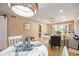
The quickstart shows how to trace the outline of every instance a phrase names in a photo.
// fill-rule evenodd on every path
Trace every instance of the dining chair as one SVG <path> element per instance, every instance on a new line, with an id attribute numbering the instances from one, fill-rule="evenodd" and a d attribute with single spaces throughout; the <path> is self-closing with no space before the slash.
<path id="1" fill-rule="evenodd" d="M 50 46 L 51 44 L 51 48 L 54 46 L 58 46 L 60 50 L 61 37 L 62 36 L 51 36 L 51 39 L 49 41 Z"/>
<path id="2" fill-rule="evenodd" d="M 9 46 L 11 46 L 17 44 L 18 42 L 22 42 L 22 36 L 11 36 L 13 37 L 8 37 L 9 42 Z"/>
<path id="3" fill-rule="evenodd" d="M 63 49 L 61 56 L 69 56 L 68 50 L 66 46 L 64 46 Z"/>

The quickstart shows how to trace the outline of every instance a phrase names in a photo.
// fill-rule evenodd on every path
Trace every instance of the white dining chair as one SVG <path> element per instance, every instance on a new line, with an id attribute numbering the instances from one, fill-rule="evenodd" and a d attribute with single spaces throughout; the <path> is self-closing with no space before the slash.
<path id="1" fill-rule="evenodd" d="M 11 46 L 17 44 L 17 43 L 22 41 L 22 35 L 20 36 L 14 36 L 8 37 L 9 42 L 9 46 Z"/>
<path id="2" fill-rule="evenodd" d="M 62 56 L 69 56 L 68 50 L 66 46 L 64 46 L 63 51 L 61 55 Z"/>

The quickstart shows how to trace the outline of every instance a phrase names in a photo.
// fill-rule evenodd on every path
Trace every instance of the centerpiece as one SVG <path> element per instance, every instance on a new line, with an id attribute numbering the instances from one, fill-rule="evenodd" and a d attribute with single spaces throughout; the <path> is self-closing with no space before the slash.
<path id="1" fill-rule="evenodd" d="M 30 51 L 31 45 L 31 37 L 27 36 L 29 37 L 23 36 L 22 41 L 22 46 L 23 50 L 28 50 L 29 49 Z"/>

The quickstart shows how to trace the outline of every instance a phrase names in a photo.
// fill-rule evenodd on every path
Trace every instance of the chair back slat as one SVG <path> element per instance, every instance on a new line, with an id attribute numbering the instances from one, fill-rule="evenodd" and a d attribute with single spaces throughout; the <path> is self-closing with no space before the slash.
<path id="1" fill-rule="evenodd" d="M 17 43 L 22 41 L 22 36 L 11 36 L 13 37 L 8 37 L 9 42 L 9 46 L 16 44 L 17 44 Z"/>

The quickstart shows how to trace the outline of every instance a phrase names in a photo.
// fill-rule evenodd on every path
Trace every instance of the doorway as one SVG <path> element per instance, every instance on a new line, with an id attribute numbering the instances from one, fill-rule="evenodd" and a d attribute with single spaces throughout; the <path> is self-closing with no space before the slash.
<path id="1" fill-rule="evenodd" d="M 38 37 L 41 38 L 42 34 L 42 25 L 41 24 L 37 25 L 39 26 L 39 30 L 38 34 L 39 32 Z"/>

